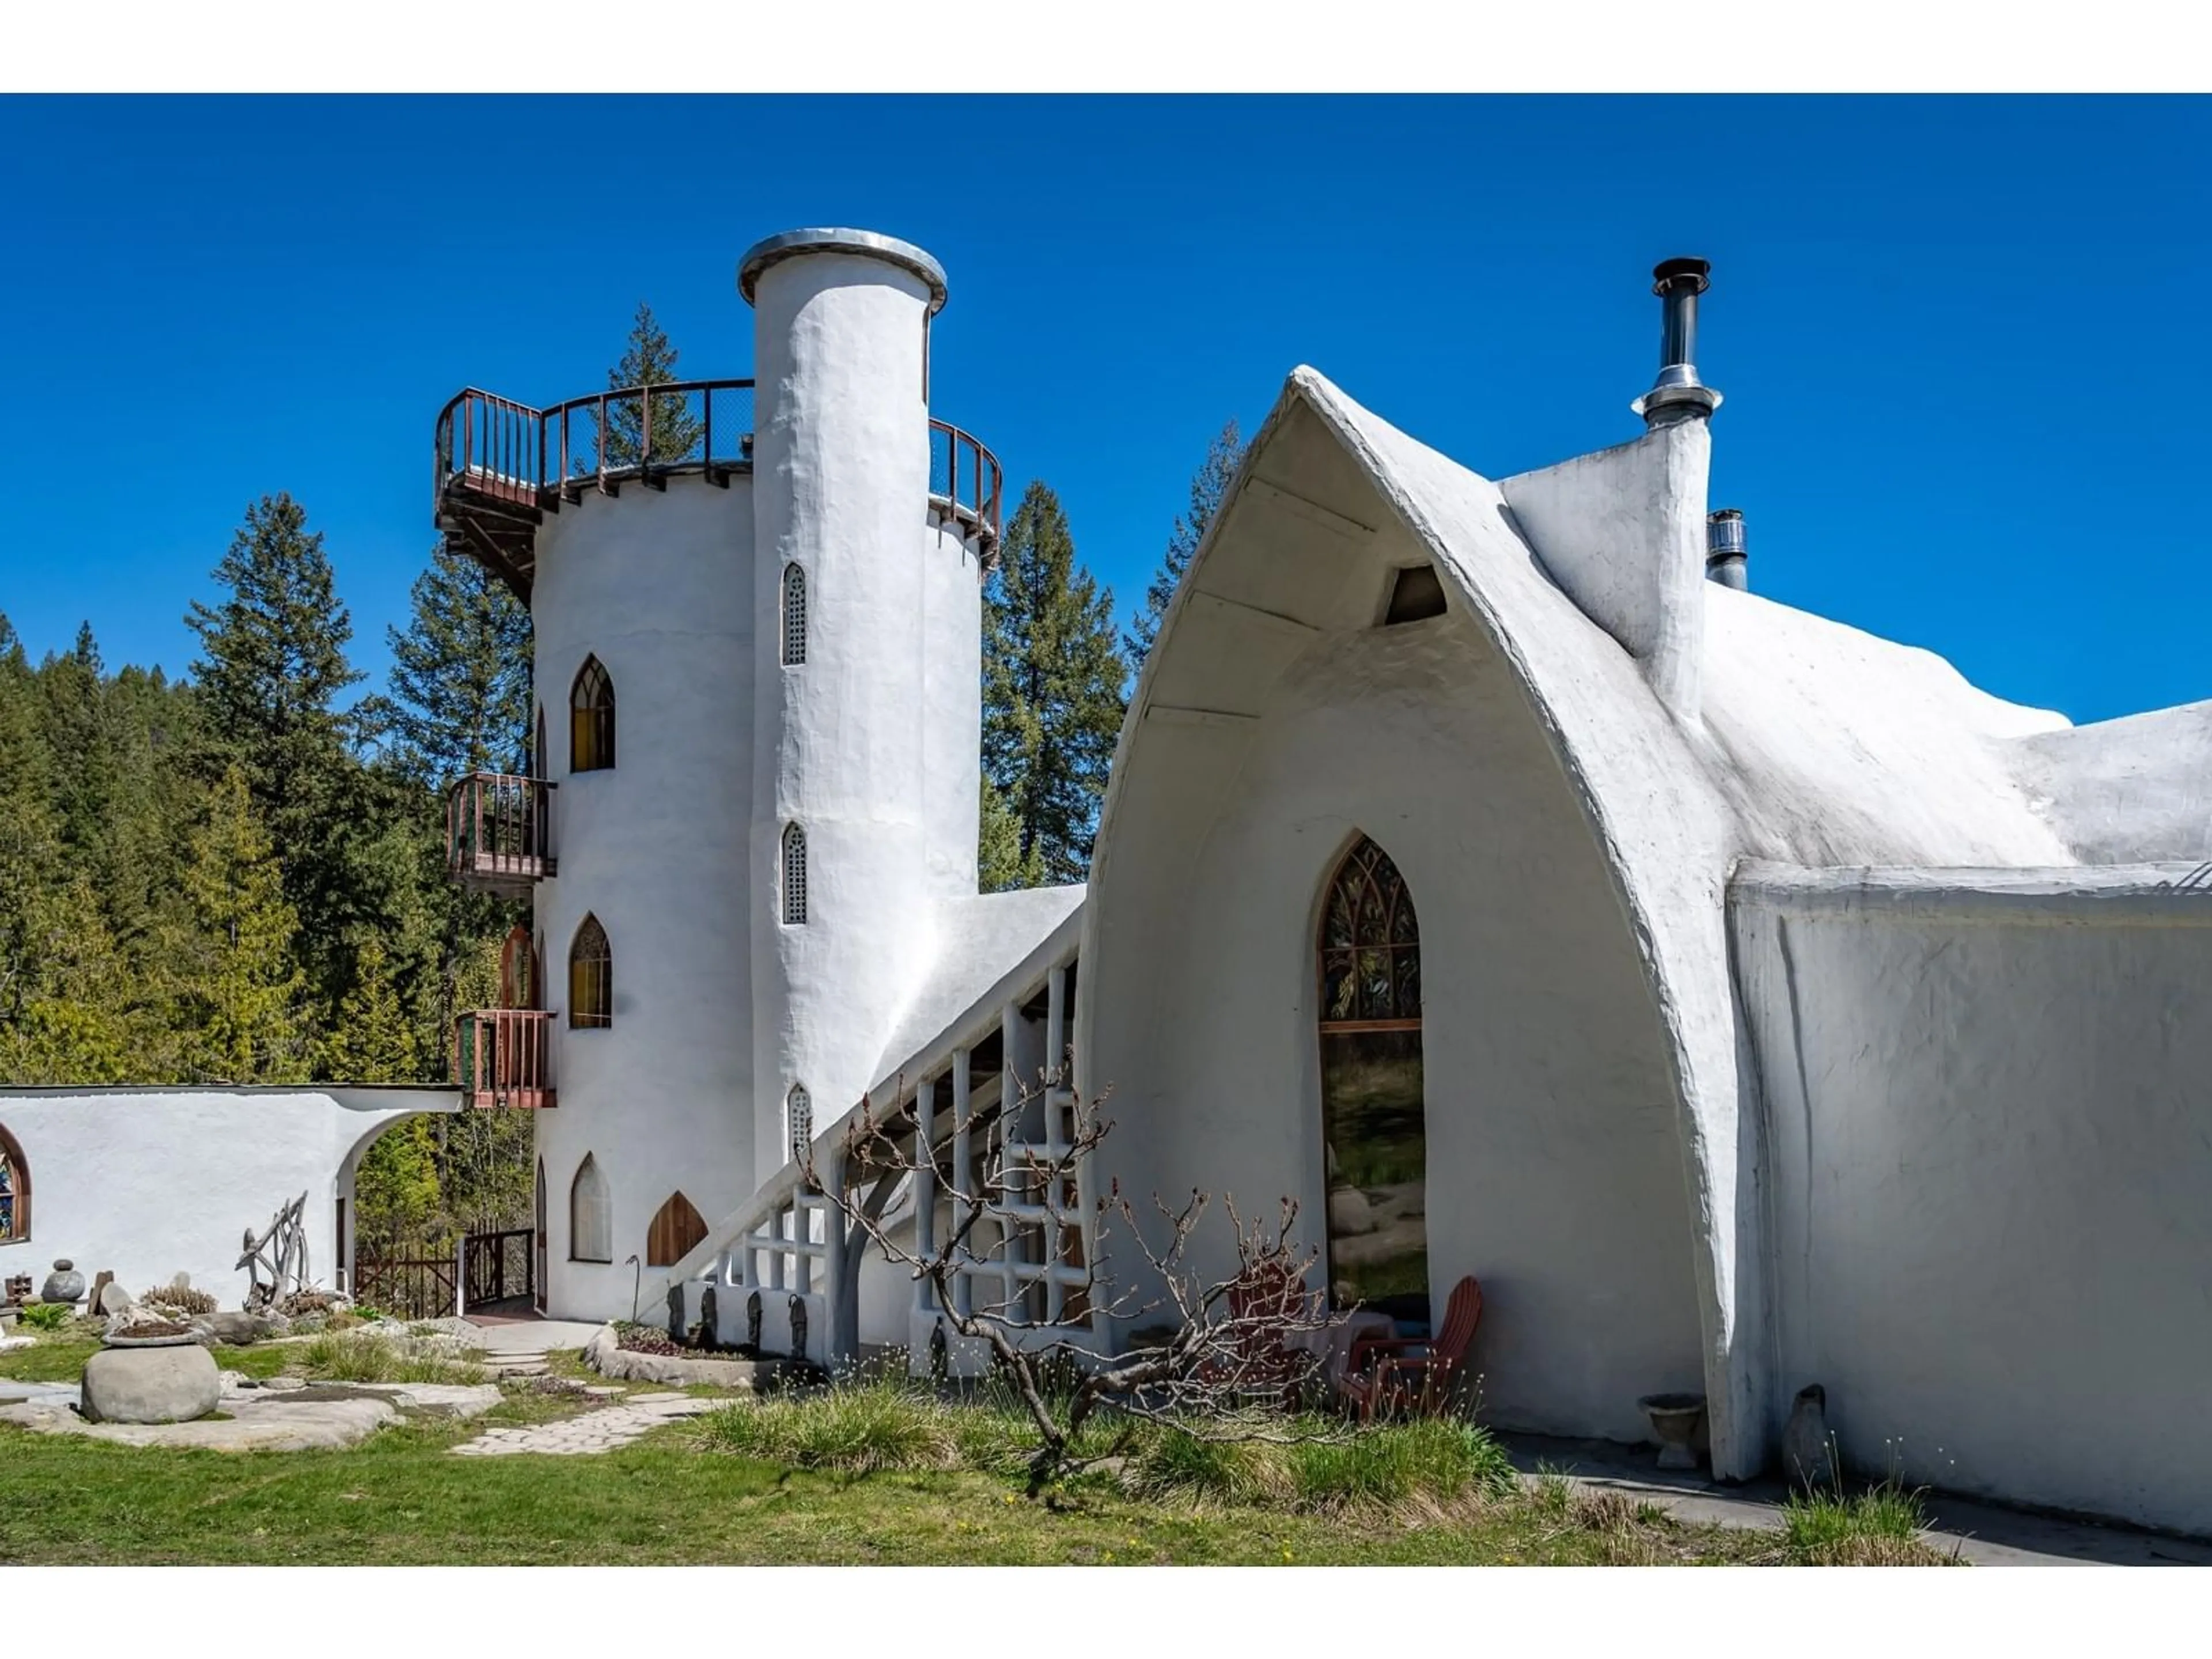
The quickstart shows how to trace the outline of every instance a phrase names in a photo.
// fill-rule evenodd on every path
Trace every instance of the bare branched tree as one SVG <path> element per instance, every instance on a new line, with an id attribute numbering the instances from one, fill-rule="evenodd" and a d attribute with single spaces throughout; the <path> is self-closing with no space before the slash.
<path id="1" fill-rule="evenodd" d="M 1009 1111 L 975 1111 L 923 1146 L 913 1104 L 879 1115 L 866 1103 L 843 1134 L 842 1177 L 823 1184 L 806 1149 L 805 1176 L 885 1258 L 925 1284 L 943 1328 L 985 1345 L 1035 1427 L 1038 1445 L 1028 1468 L 1030 1495 L 1127 1449 L 1134 1424 L 1156 1421 L 1207 1440 L 1312 1440 L 1337 1431 L 1285 1409 L 1311 1397 L 1337 1317 L 1306 1282 L 1320 1253 L 1291 1240 L 1299 1206 L 1285 1197 L 1273 1224 L 1245 1220 L 1229 1197 L 1221 1204 L 1235 1235 L 1234 1271 L 1208 1275 L 1194 1264 L 1192 1249 L 1212 1200 L 1196 1188 L 1179 1207 L 1153 1197 L 1155 1243 L 1116 1182 L 1094 1201 L 1092 1249 L 1085 1250 L 1079 1224 L 1085 1170 L 1114 1126 L 1094 1101 L 1060 1091 L 1048 1074 Z M 890 1194 L 934 1189 L 933 1226 L 896 1225 L 884 1219 Z M 1037 1104 L 1066 1114 L 1066 1133 L 1034 1146 L 1005 1132 Z M 1139 1257 L 1117 1285 L 1102 1278 L 1097 1267 L 1109 1234 Z M 1121 1436 L 1087 1455 L 1077 1450 L 1085 1427 L 1103 1412 L 1125 1422 Z M 1091 1339 L 1094 1321 L 1136 1326 L 1131 1346 L 1105 1357 Z M 1060 1318 L 1052 1320 L 1047 1280 L 1058 1279 Z M 953 1167 L 953 1146 L 972 1147 L 966 1170 Z"/>

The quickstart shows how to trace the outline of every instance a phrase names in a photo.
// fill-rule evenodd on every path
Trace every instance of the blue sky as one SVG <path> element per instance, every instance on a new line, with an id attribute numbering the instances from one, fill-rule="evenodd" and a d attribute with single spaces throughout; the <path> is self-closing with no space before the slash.
<path id="1" fill-rule="evenodd" d="M 2204 585 L 2212 274 L 2212 101 L 2200 99 L 1238 98 L 1 99 L 0 437 L 15 476 L 0 544 L 0 604 L 37 655 L 92 620 L 110 663 L 190 661 L 183 615 L 255 497 L 288 489 L 326 534 L 363 666 L 376 674 L 433 538 L 428 493 L 434 413 L 465 383 L 544 404 L 598 387 L 641 298 L 653 303 L 695 375 L 750 373 L 750 314 L 733 291 L 736 257 L 758 236 L 797 224 L 856 223 L 918 241 L 946 265 L 953 296 L 933 342 L 933 409 L 994 446 L 1014 484 L 1041 476 L 1062 495 L 1082 556 L 1127 605 L 1139 597 L 1207 441 L 1228 416 L 1255 427 L 1293 365 L 1310 362 L 1387 420 L 1492 477 L 1627 439 L 1656 359 L 1655 259 L 1688 252 L 1713 260 L 1700 359 L 1729 401 L 1716 420 L 1713 502 L 1746 510 L 1754 586 L 1778 599 L 1943 653 L 1990 690 L 2087 720 L 2212 695 Z"/>

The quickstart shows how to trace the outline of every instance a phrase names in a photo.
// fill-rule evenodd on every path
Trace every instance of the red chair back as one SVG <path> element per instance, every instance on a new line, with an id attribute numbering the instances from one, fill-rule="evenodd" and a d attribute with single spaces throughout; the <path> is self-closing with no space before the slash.
<path id="1" fill-rule="evenodd" d="M 1471 1274 L 1458 1281 L 1449 1297 L 1442 1328 L 1430 1346 L 1432 1355 L 1455 1366 L 1463 1361 L 1480 1318 L 1483 1297 L 1479 1280 Z"/>

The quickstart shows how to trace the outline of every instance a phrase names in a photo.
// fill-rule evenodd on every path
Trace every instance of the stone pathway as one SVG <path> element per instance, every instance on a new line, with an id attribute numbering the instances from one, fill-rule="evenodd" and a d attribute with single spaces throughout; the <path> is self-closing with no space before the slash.
<path id="1" fill-rule="evenodd" d="M 200 1448 L 224 1451 L 258 1450 L 292 1451 L 351 1446 L 408 1411 L 462 1418 L 476 1417 L 501 1402 L 496 1387 L 398 1383 L 304 1383 L 296 1379 L 276 1379 L 258 1388 L 226 1370 L 218 1417 L 161 1425 L 88 1423 L 76 1412 L 81 1389 L 77 1383 L 27 1383 L 0 1380 L 0 1421 L 12 1422 L 37 1432 L 70 1434 L 131 1445 Z"/>
<path id="2" fill-rule="evenodd" d="M 491 1429 L 476 1439 L 451 1449 L 455 1455 L 487 1456 L 532 1453 L 562 1455 L 599 1455 L 633 1442 L 657 1425 L 714 1410 L 727 1401 L 665 1393 L 632 1395 L 627 1401 L 557 1422 Z"/>

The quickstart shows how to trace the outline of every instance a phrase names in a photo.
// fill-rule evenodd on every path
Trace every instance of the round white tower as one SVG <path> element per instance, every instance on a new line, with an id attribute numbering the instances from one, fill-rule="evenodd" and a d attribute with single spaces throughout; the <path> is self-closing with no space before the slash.
<path id="1" fill-rule="evenodd" d="M 958 524 L 934 510 L 926 378 L 929 322 L 947 298 L 942 269 L 921 249 L 871 232 L 813 228 L 773 236 L 749 250 L 739 266 L 739 291 L 756 307 L 755 635 L 752 860 L 755 1151 L 763 1179 L 788 1158 L 794 1090 L 819 1128 L 856 1102 L 884 1060 L 884 1046 L 921 986 L 937 951 L 937 899 L 975 891 L 975 798 L 980 721 L 978 558 Z"/>
<path id="2" fill-rule="evenodd" d="M 693 1212 L 710 1226 L 753 1190 L 750 982 L 752 915 L 744 881 L 751 814 L 755 600 L 750 482 L 740 472 L 720 485 L 695 471 L 605 496 L 586 489 L 538 530 L 532 602 L 536 695 L 543 714 L 557 875 L 538 884 L 535 915 L 559 1105 L 536 1116 L 547 1211 L 547 1308 L 558 1316 L 628 1316 L 636 1267 L 653 1260 L 653 1222 L 665 1212 L 661 1252 L 686 1238 L 675 1217 Z M 580 676 L 592 677 L 583 695 L 611 699 L 607 717 L 572 708 Z M 603 938 L 605 968 L 589 965 Z"/>

